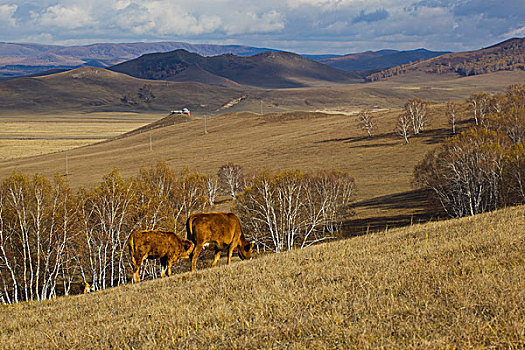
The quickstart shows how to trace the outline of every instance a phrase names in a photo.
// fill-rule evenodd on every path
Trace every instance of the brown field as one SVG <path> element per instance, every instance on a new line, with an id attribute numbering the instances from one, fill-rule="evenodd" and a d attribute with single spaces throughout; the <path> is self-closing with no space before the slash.
<path id="1" fill-rule="evenodd" d="M 116 113 L 64 114 L 42 115 L 20 114 L 9 114 L 5 113 L 0 116 L 0 123 L 2 127 L 0 133 L 0 160 L 7 160 L 68 150 L 107 140 L 150 123 L 163 116 L 156 114 Z"/>
<path id="2" fill-rule="evenodd" d="M 199 349 L 359 349 L 376 348 L 383 349 L 524 349 L 525 338 L 525 206 L 468 218 L 430 223 L 385 231 L 280 254 L 265 255 L 251 261 L 235 261 L 232 265 L 200 270 L 195 273 L 183 272 L 169 278 L 128 285 L 91 294 L 0 307 L 0 344 L 4 349 L 35 348 L 108 348 L 131 349 L 151 348 L 168 349 L 180 348 Z M 184 260 L 181 271 L 188 271 L 189 263 Z"/>
<path id="3" fill-rule="evenodd" d="M 428 207 L 425 193 L 413 191 L 410 184 L 413 168 L 424 154 L 449 135 L 442 101 L 465 99 L 475 91 L 503 92 L 510 83 L 525 82 L 525 71 L 495 73 L 458 79 L 454 76 L 432 76 L 408 74 L 388 81 L 365 84 L 338 85 L 300 89 L 223 91 L 192 84 L 186 92 L 180 84 L 150 81 L 161 104 L 170 102 L 169 97 L 184 91 L 202 103 L 189 122 L 179 123 L 117 139 L 111 137 L 166 116 L 166 111 L 152 113 L 94 112 L 103 105 L 82 106 L 83 113 L 60 111 L 61 104 L 43 105 L 39 114 L 30 114 L 26 111 L 11 110 L 0 114 L 0 121 L 13 126 L 13 133 L 5 136 L 21 139 L 27 128 L 40 140 L 20 140 L 15 148 L 12 139 L 2 140 L 10 146 L 0 148 L 0 179 L 16 171 L 29 174 L 38 173 L 51 177 L 57 173 L 65 174 L 65 149 L 68 156 L 68 178 L 73 187 L 90 186 L 98 182 L 113 168 L 117 168 L 126 176 L 136 175 L 141 167 L 153 166 L 158 160 L 164 160 L 176 170 L 186 167 L 208 174 L 215 174 L 220 166 L 228 162 L 240 164 L 248 171 L 264 168 L 279 169 L 299 168 L 303 170 L 336 169 L 347 171 L 355 177 L 358 190 L 355 207 L 356 214 L 346 226 L 350 234 L 426 220 L 444 215 L 440 211 Z M 431 127 L 423 134 L 406 145 L 392 133 L 400 108 L 407 99 L 416 96 L 438 103 L 431 108 Z M 379 129 L 372 138 L 364 137 L 365 133 L 357 128 L 355 113 L 365 106 L 376 110 Z M 101 76 L 101 87 L 123 90 L 123 86 L 142 85 L 143 81 L 114 73 Z M 76 79 L 75 83 L 85 100 L 97 101 L 102 96 L 120 97 L 118 90 L 105 90 L 104 94 Z M 67 84 L 67 73 L 38 79 L 52 85 L 58 95 Z M 232 101 L 232 96 L 246 95 L 245 99 L 215 115 L 217 107 Z M 207 134 L 203 133 L 204 119 L 207 125 Z M 230 209 L 226 202 L 221 209 Z M 72 145 L 85 147 L 69 149 Z"/>
<path id="4" fill-rule="evenodd" d="M 228 114 L 206 120 L 208 133 L 204 134 L 202 118 L 107 142 L 68 151 L 68 178 L 73 186 L 89 186 L 97 182 L 115 166 L 126 176 L 136 175 L 141 167 L 153 166 L 158 160 L 165 160 L 173 169 L 182 169 L 186 166 L 207 174 L 216 174 L 220 166 L 229 162 L 240 164 L 248 171 L 266 168 L 275 169 L 299 168 L 303 170 L 336 169 L 347 171 L 355 177 L 358 190 L 357 200 L 361 201 L 411 191 L 410 181 L 413 167 L 430 148 L 449 134 L 444 124 L 441 104 L 433 108 L 433 127 L 422 137 L 414 138 L 412 143 L 406 145 L 392 133 L 398 111 L 379 112 L 377 118 L 379 126 L 376 137 L 368 138 L 358 129 L 355 116 L 300 112 L 284 114 L 269 114 L 262 116 L 249 113 Z M 366 217 L 374 216 L 380 218 L 380 225 L 393 224 L 401 219 L 406 222 L 413 215 L 427 215 L 421 203 L 426 198 L 409 193 L 381 201 L 381 206 L 372 204 L 359 207 L 358 212 L 373 210 Z M 38 172 L 51 178 L 57 172 L 65 174 L 65 152 L 0 162 L 0 176 L 4 177 L 15 171 L 31 174 Z M 152 152 L 149 148 L 150 134 L 152 139 Z M 364 229 L 368 222 L 360 225 L 360 229 Z M 410 203 L 413 198 L 417 203 Z"/>

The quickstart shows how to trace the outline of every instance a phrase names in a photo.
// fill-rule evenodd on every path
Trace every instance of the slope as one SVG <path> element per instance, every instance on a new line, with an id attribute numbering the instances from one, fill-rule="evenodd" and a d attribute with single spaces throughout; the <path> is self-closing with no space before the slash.
<path id="1" fill-rule="evenodd" d="M 65 297 L 44 303 L 32 302 L 2 308 L 0 342 L 7 348 L 263 348 L 338 348 L 353 349 L 376 348 L 418 349 L 425 348 L 522 348 L 525 344 L 525 309 L 522 304 L 525 297 L 525 207 L 518 207 L 474 217 L 413 226 L 320 245 L 290 252 L 262 256 L 254 260 L 194 272 L 186 272 L 167 278 L 74 297 Z"/>
<path id="2" fill-rule="evenodd" d="M 371 81 L 386 79 L 401 75 L 424 73 L 436 76 L 450 74 L 455 74 L 458 76 L 467 76 L 485 74 L 500 71 L 506 71 L 525 70 L 525 38 L 513 38 L 483 49 L 471 51 L 448 54 L 422 61 L 394 67 L 368 76 L 367 79 Z"/>
<path id="3" fill-rule="evenodd" d="M 450 52 L 441 52 L 431 51 L 424 49 L 418 49 L 414 50 L 401 51 L 391 50 L 382 50 L 374 52 L 370 51 L 360 53 L 344 55 L 344 56 L 322 59 L 318 61 L 332 67 L 347 71 L 366 71 L 390 68 L 391 67 L 434 57 L 449 53 Z"/>
<path id="4" fill-rule="evenodd" d="M 0 42 L 0 76 L 18 76 L 32 74 L 51 69 L 59 68 L 75 68 L 86 65 L 105 67 L 111 66 L 140 56 L 148 53 L 167 52 L 179 49 L 184 49 L 204 56 L 208 56 L 232 53 L 239 55 L 252 55 L 267 51 L 272 49 L 235 45 L 192 44 L 184 42 L 157 42 L 147 43 L 143 42 L 131 43 L 99 43 L 87 45 L 73 46 L 43 45 L 38 44 L 4 43 Z"/>
<path id="5" fill-rule="evenodd" d="M 96 112 L 101 111 L 169 111 L 180 106 L 186 106 L 192 110 L 202 109 L 201 105 L 205 105 L 215 109 L 241 94 L 240 88 L 233 88 L 217 87 L 190 82 L 184 83 L 150 81 L 133 78 L 127 75 L 100 68 L 90 67 L 84 67 L 78 69 L 39 77 L 15 79 L 0 83 L 0 97 L 2 101 L 0 108 L 4 113 L 17 113 L 17 111 L 26 111 L 30 113 L 63 113 L 71 110 Z M 141 90 L 145 88 L 153 94 L 148 101 L 141 97 Z"/>
<path id="6" fill-rule="evenodd" d="M 267 52 L 252 56 L 244 57 L 228 54 L 219 56 L 205 57 L 183 50 L 177 50 L 170 52 L 144 55 L 136 59 L 119 64 L 110 68 L 111 70 L 144 79 L 158 79 L 176 81 L 182 76 L 184 81 L 197 81 L 205 83 L 213 83 L 220 78 L 227 79 L 239 84 L 267 88 L 288 88 L 308 86 L 317 83 L 345 83 L 362 81 L 357 75 L 341 71 L 292 53 L 280 52 Z M 197 73 L 193 79 L 187 70 Z M 208 72 L 207 77 L 201 72 Z"/>

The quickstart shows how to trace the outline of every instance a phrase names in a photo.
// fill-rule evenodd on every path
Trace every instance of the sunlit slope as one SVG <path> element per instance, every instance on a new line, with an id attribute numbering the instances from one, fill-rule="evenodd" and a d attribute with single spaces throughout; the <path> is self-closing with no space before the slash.
<path id="1" fill-rule="evenodd" d="M 0 342 L 4 348 L 294 348 L 523 348 L 525 341 L 525 207 L 517 207 L 475 217 L 413 226 L 325 244 L 291 252 L 263 256 L 248 262 L 235 261 L 232 265 L 179 274 L 166 279 L 144 282 L 139 285 L 129 285 L 88 295 L 61 298 L 43 303 L 31 302 L 2 308 L 0 315 Z"/>

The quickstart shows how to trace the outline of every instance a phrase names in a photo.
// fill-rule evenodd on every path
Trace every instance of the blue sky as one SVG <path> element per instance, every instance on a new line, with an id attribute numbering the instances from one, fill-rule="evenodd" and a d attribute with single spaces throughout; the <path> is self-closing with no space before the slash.
<path id="1" fill-rule="evenodd" d="M 76 45 L 105 42 L 172 41 L 185 41 L 193 43 L 232 44 L 266 47 L 303 53 L 348 53 L 387 48 L 402 49 L 414 49 L 422 47 L 433 50 L 460 51 L 485 47 L 512 37 L 525 37 L 525 0 L 430 0 L 412 1 L 390 0 L 383 1 L 371 0 L 184 0 L 173 1 L 163 0 L 150 1 L 138 0 L 61 0 L 18 1 L 0 0 L 0 41 L 68 45 Z"/>

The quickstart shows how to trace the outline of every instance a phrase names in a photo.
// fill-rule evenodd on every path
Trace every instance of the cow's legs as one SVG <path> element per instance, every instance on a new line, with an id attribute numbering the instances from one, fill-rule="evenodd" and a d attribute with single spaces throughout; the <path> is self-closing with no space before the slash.
<path id="1" fill-rule="evenodd" d="M 192 271 L 196 271 L 196 263 L 200 253 L 202 249 L 202 245 L 199 243 L 198 242 L 192 254 L 192 259 L 191 257 L 192 263 Z"/>
<path id="2" fill-rule="evenodd" d="M 216 250 L 215 253 L 214 259 L 211 266 L 214 267 L 215 267 L 217 263 L 220 258 L 221 252 L 221 250 Z"/>
<path id="3" fill-rule="evenodd" d="M 138 283 L 140 282 L 140 278 L 139 271 L 145 257 L 141 257 L 137 259 L 137 257 L 133 257 L 132 261 L 134 270 L 133 273 L 133 279 L 134 283 Z"/>
<path id="4" fill-rule="evenodd" d="M 160 258 L 161 268 L 161 278 L 164 278 L 166 274 L 166 271 L 168 267 L 168 264 L 169 260 L 167 256 L 165 256 Z"/>
<path id="5" fill-rule="evenodd" d="M 228 253 L 227 264 L 230 265 L 231 263 L 231 259 L 233 254 L 234 248 L 233 242 L 228 248 Z"/>
<path id="6" fill-rule="evenodd" d="M 178 260 L 170 259 L 168 261 L 168 267 L 167 272 L 168 276 L 171 276 L 172 272 L 172 266 L 174 262 L 178 262 L 176 261 Z"/>

